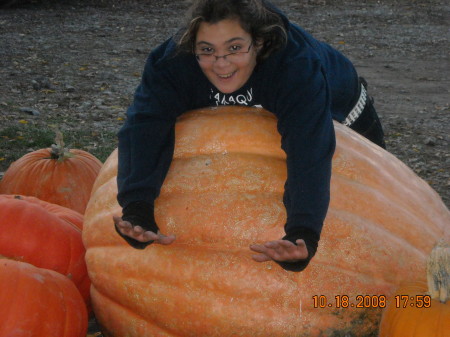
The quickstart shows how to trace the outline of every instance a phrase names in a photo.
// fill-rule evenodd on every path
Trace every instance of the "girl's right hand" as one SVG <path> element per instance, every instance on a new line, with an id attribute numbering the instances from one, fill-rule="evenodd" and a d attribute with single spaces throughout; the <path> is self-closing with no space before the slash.
<path id="1" fill-rule="evenodd" d="M 117 216 L 113 216 L 114 223 L 116 227 L 121 234 L 130 238 L 138 241 L 144 243 L 152 241 L 159 244 L 166 245 L 173 243 L 176 238 L 175 235 L 171 235 L 167 236 L 162 234 L 158 231 L 158 234 L 151 231 L 146 231 L 140 226 L 133 226 L 130 222 L 122 220 L 122 218 Z"/>

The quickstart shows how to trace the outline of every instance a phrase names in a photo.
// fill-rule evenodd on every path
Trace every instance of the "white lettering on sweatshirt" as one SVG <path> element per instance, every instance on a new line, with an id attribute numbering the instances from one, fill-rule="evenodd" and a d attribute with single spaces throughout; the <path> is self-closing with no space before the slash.
<path id="1" fill-rule="evenodd" d="M 251 88 L 242 93 L 230 94 L 226 94 L 219 92 L 215 92 L 211 89 L 210 99 L 216 106 L 223 105 L 241 105 L 250 106 L 254 104 L 253 99 L 253 89 Z"/>

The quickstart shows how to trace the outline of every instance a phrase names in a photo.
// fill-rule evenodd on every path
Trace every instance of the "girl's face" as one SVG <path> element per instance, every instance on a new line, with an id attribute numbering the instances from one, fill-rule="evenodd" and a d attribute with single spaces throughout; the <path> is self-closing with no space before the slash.
<path id="1" fill-rule="evenodd" d="M 199 64 L 203 72 L 209 80 L 217 89 L 223 93 L 231 93 L 241 88 L 249 79 L 256 65 L 257 50 L 252 41 L 251 35 L 244 30 L 237 19 L 225 19 L 213 24 L 202 22 L 199 27 L 196 37 L 195 50 Z"/>

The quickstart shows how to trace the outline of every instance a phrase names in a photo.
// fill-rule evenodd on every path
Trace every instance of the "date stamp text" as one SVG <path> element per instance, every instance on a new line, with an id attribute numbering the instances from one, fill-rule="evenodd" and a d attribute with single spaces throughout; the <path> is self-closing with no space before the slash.
<path id="1" fill-rule="evenodd" d="M 331 298 L 324 295 L 314 295 L 312 298 L 314 308 L 386 308 L 388 300 L 385 295 L 358 295 L 354 296 L 344 295 L 337 295 Z M 427 295 L 395 295 L 393 298 L 393 305 L 397 308 L 404 308 L 408 307 L 421 308 L 431 308 L 431 296 Z"/>

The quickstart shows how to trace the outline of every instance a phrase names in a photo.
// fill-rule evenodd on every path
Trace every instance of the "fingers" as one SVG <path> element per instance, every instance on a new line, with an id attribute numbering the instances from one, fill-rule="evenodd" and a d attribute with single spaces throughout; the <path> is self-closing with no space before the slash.
<path id="1" fill-rule="evenodd" d="M 138 226 L 133 226 L 132 229 L 135 234 L 138 235 L 138 236 L 143 234 L 144 233 L 144 229 L 140 226 L 136 225 Z"/>
<path id="2" fill-rule="evenodd" d="M 250 248 L 252 251 L 260 253 L 251 257 L 256 261 L 261 262 L 272 260 L 279 261 L 288 261 L 293 262 L 308 258 L 308 252 L 304 240 L 298 239 L 295 244 L 287 240 L 278 240 L 265 242 L 264 244 L 251 245 Z"/>
<path id="3" fill-rule="evenodd" d="M 259 253 L 261 254 L 256 254 L 252 255 L 253 260 L 257 261 L 258 262 L 263 262 L 271 260 L 272 259 L 265 254 L 265 253 L 267 250 L 267 248 L 262 245 L 254 244 L 256 245 L 250 245 L 250 249 L 255 252 Z"/>
<path id="4" fill-rule="evenodd" d="M 156 240 L 154 241 L 157 242 L 163 245 L 168 245 L 175 241 L 176 238 L 175 235 L 171 235 L 167 236 L 160 234 L 159 233 L 159 238 Z"/>
<path id="5" fill-rule="evenodd" d="M 263 245 L 264 249 L 260 252 L 263 253 L 269 257 L 273 259 L 278 261 L 282 261 L 289 257 L 290 253 L 291 252 L 296 249 L 296 245 L 289 241 L 285 240 L 277 240 L 273 241 L 269 241 L 264 243 Z"/>
<path id="6" fill-rule="evenodd" d="M 256 252 L 261 254 L 256 254 L 252 255 L 253 260 L 257 261 L 258 262 L 264 262 L 272 260 L 268 251 L 269 251 L 268 247 L 265 247 L 265 245 L 254 244 L 256 245 L 250 245 L 250 249 L 255 252 Z"/>
<path id="7" fill-rule="evenodd" d="M 125 221 L 123 221 L 121 217 L 115 216 L 113 216 L 114 224 L 118 227 L 122 229 L 131 229 L 132 227 L 132 226 L 129 222 Z"/>
<path id="8" fill-rule="evenodd" d="M 144 231 L 142 234 L 142 238 L 147 242 L 148 241 L 156 240 L 157 238 L 157 234 L 153 233 L 155 232 L 148 231 Z"/>
<path id="9" fill-rule="evenodd" d="M 302 239 L 297 239 L 296 242 L 297 246 L 304 247 L 306 248 L 306 244 L 304 240 Z"/>
<path id="10" fill-rule="evenodd" d="M 269 249 L 272 249 L 278 252 L 281 252 L 287 249 L 294 249 L 296 245 L 291 242 L 287 240 L 277 240 L 275 241 L 271 241 L 264 243 L 264 246 Z"/>
<path id="11" fill-rule="evenodd" d="M 267 248 L 262 245 L 258 244 L 252 244 L 254 245 L 250 245 L 250 249 L 256 252 L 261 253 L 265 253 L 267 249 Z"/>
<path id="12" fill-rule="evenodd" d="M 257 261 L 258 262 L 264 262 L 272 260 L 271 258 L 264 254 L 254 254 L 256 255 L 252 255 L 253 260 Z"/>
<path id="13" fill-rule="evenodd" d="M 156 243 L 164 245 L 168 245 L 172 243 L 176 239 L 175 235 L 171 235 L 167 236 L 160 233 L 161 232 L 155 233 L 150 231 L 146 231 L 142 233 L 142 237 L 145 242 L 150 241 L 154 241 L 154 243 Z"/>
<path id="14" fill-rule="evenodd" d="M 114 223 L 121 234 L 127 236 L 140 242 L 146 242 L 153 241 L 158 244 L 169 245 L 177 238 L 173 235 L 167 236 L 160 233 L 155 233 L 151 231 L 146 231 L 140 226 L 133 226 L 129 221 L 123 221 L 121 217 L 113 216 Z"/>

